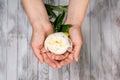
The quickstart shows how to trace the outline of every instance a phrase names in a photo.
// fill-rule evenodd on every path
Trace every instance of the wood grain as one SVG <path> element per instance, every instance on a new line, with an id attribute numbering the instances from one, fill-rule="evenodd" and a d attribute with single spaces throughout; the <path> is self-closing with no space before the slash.
<path id="1" fill-rule="evenodd" d="M 6 80 L 6 75 L 7 77 L 6 73 L 7 75 L 7 57 L 6 59 L 7 53 L 7 8 L 8 4 L 7 6 L 7 0 L 0 0 L 0 80 Z"/>
<path id="2" fill-rule="evenodd" d="M 120 34 L 119 36 L 120 32 L 120 0 L 111 0 L 111 48 L 112 56 L 111 54 L 112 60 L 112 65 L 113 63 L 112 68 L 112 72 L 113 80 L 120 80 L 120 60 L 119 62 L 120 56 Z"/>
<path id="3" fill-rule="evenodd" d="M 91 37 L 91 30 L 90 19 L 89 15 L 90 11 L 90 6 L 89 4 L 88 8 L 84 21 L 82 27 L 83 42 L 83 43 L 80 54 L 79 63 L 80 64 L 74 64 L 74 66 L 77 65 L 78 69 L 74 68 L 76 69 L 78 74 L 79 74 L 79 79 L 82 80 L 90 80 L 90 60 L 91 56 L 90 58 L 91 54 L 91 44 L 90 43 L 91 39 L 90 35 Z M 74 79 L 74 76 L 73 77 Z"/>
<path id="4" fill-rule="evenodd" d="M 59 69 L 54 69 L 50 67 L 46 64 L 40 64 L 40 63 L 34 55 L 34 54 L 30 46 L 30 42 L 32 33 L 31 25 L 25 12 L 21 4 L 21 0 L 0 0 L 0 80 L 120 80 L 120 60 L 119 62 L 120 56 L 120 0 L 91 0 L 82 26 L 83 42 L 83 44 L 79 58 L 79 62 L 78 63 L 74 62 Z M 69 0 L 44 0 L 44 3 L 47 3 L 55 5 L 67 5 Z"/>
<path id="5" fill-rule="evenodd" d="M 18 45 L 17 41 L 18 43 L 17 38 L 17 29 L 18 31 L 17 26 L 17 12 L 18 4 L 18 0 L 8 0 L 8 21 L 7 30 L 8 34 L 7 32 L 8 37 L 7 42 L 7 80 L 11 79 L 12 80 L 16 80 L 17 78 L 17 53 L 18 55 L 17 51 L 17 46 L 18 48 L 17 43 Z"/>
<path id="6" fill-rule="evenodd" d="M 62 74 L 59 72 L 63 69 L 54 69 L 50 67 L 49 68 L 49 80 L 62 80 L 61 77 L 62 79 Z M 46 3 L 53 5 L 59 5 L 60 0 L 48 0 L 48 2 Z"/>
<path id="7" fill-rule="evenodd" d="M 90 76 L 91 80 L 104 80 L 104 74 L 100 74 L 102 73 L 100 71 L 104 72 L 102 71 L 103 69 L 104 68 L 100 65 L 102 65 L 101 58 L 102 49 L 101 44 L 102 44 L 101 40 L 101 36 L 102 32 L 101 34 L 100 18 L 100 11 L 101 7 L 99 1 L 97 0 L 92 0 L 90 3 L 90 9 L 91 7 L 90 12 L 90 17 L 91 31 L 91 75 Z"/>
<path id="8" fill-rule="evenodd" d="M 27 78 L 28 74 L 27 76 L 28 66 L 27 56 L 28 48 L 28 44 L 26 43 L 28 43 L 27 39 L 28 33 L 27 35 L 28 30 L 27 32 L 28 28 L 27 30 L 28 26 L 27 23 L 27 19 L 22 7 L 21 6 L 21 1 L 19 0 L 18 2 L 18 6 L 17 10 L 18 8 L 17 19 L 17 23 L 18 21 L 17 26 L 18 30 L 17 31 L 18 35 L 17 33 L 17 42 L 18 40 L 17 44 L 18 48 L 17 52 L 18 54 L 18 58 L 17 56 L 18 62 L 17 61 L 18 64 L 18 68 L 17 66 L 18 73 L 17 71 L 18 76 L 17 79 L 20 80 L 27 80 Z"/>
<path id="9" fill-rule="evenodd" d="M 100 56 L 99 60 L 100 58 L 99 69 L 99 79 L 102 80 L 113 80 L 112 71 L 112 64 L 113 66 L 112 61 L 112 53 L 111 49 L 112 51 L 111 42 L 112 42 L 111 37 L 112 34 L 111 29 L 111 15 L 110 8 L 111 4 L 110 6 L 110 1 L 106 0 L 100 0 L 102 1 L 98 2 L 101 7 L 100 13 L 99 16 L 99 20 L 100 34 L 101 38 L 100 36 L 101 46 L 101 51 Z"/>
<path id="10" fill-rule="evenodd" d="M 111 4 L 110 6 L 110 1 L 106 0 L 93 0 L 91 3 L 91 14 L 90 12 L 91 20 L 91 79 L 94 80 L 113 80 L 112 67 L 113 63 L 112 65 L 112 54 L 111 49 L 112 51 L 111 42 L 112 42 L 111 37 L 112 33 L 111 32 L 111 17 L 110 8 Z M 94 7 L 93 5 L 94 2 Z"/>
<path id="11" fill-rule="evenodd" d="M 38 64 L 39 62 L 35 56 L 30 45 L 31 36 L 32 34 L 31 35 L 32 31 L 31 26 L 28 20 L 28 27 L 26 28 L 28 28 L 27 32 L 28 30 L 27 44 L 28 46 L 27 51 L 28 49 L 27 56 L 28 60 L 27 58 L 28 62 L 27 78 L 29 78 L 26 80 L 39 80 L 39 69 Z"/>

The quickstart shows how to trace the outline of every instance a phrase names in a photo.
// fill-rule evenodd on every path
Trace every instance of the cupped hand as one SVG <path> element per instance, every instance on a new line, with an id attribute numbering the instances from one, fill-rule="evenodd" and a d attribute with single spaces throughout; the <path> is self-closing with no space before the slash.
<path id="1" fill-rule="evenodd" d="M 68 57 L 60 62 L 61 66 L 71 63 L 73 60 L 77 62 L 78 62 L 78 57 L 80 53 L 80 51 L 82 44 L 82 34 L 80 28 L 77 26 L 72 26 L 69 30 L 70 38 L 73 44 L 73 48 L 72 52 L 68 55 Z"/>
<path id="2" fill-rule="evenodd" d="M 52 33 L 53 33 L 53 29 L 51 24 L 49 23 L 47 23 L 43 25 L 39 24 L 41 23 L 37 23 L 31 26 L 33 26 L 32 32 L 31 45 L 31 46 L 33 50 L 35 55 L 39 60 L 41 63 L 45 62 L 46 63 L 52 67 L 55 68 L 56 66 L 60 66 L 59 65 L 57 62 L 57 61 L 50 59 L 46 54 L 47 51 L 44 49 L 44 41 L 47 36 Z"/>
<path id="3" fill-rule="evenodd" d="M 69 30 L 70 38 L 73 44 L 73 48 L 72 52 L 67 52 L 63 55 L 56 55 L 52 53 L 47 53 L 47 55 L 48 55 L 50 59 L 55 60 L 57 61 L 58 59 L 59 63 L 60 67 L 61 67 L 70 63 L 74 60 L 74 61 L 78 62 L 78 57 L 80 53 L 80 51 L 82 44 L 82 34 L 80 28 L 77 26 L 72 26 Z"/>
<path id="4" fill-rule="evenodd" d="M 69 52 L 67 52 L 63 54 L 60 55 L 49 52 L 49 53 L 46 54 L 52 59 L 58 61 L 64 60 L 67 56 L 68 58 Z"/>

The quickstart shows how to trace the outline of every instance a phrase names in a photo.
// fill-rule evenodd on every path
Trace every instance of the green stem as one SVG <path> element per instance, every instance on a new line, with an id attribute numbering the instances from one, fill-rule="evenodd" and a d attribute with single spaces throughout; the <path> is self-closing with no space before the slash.
<path id="1" fill-rule="evenodd" d="M 54 27 L 55 32 L 63 32 L 68 35 L 69 35 L 69 31 L 68 33 L 70 26 L 71 28 L 71 24 L 63 24 L 65 16 L 66 15 L 68 6 L 64 6 L 58 5 L 60 6 L 55 6 L 47 4 L 45 4 L 46 9 L 48 13 L 50 20 L 51 22 L 53 18 L 54 20 L 52 23 Z M 55 12 L 56 10 L 58 13 L 58 17 Z"/>

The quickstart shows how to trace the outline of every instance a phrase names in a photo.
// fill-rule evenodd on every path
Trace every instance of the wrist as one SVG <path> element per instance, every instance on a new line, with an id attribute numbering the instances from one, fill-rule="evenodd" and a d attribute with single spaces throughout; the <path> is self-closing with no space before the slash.
<path id="1" fill-rule="evenodd" d="M 43 21 L 37 20 L 32 22 L 31 21 L 32 28 L 35 29 L 35 28 L 40 29 L 47 27 L 50 27 L 51 25 L 50 21 Z"/>
<path id="2" fill-rule="evenodd" d="M 81 22 L 75 22 L 71 20 L 66 19 L 65 24 L 71 24 L 73 28 L 74 27 L 81 28 L 82 24 Z"/>

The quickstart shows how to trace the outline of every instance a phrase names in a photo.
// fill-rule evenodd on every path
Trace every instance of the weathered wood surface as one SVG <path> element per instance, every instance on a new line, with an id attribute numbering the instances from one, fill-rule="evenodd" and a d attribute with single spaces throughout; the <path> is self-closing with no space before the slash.
<path id="1" fill-rule="evenodd" d="M 20 0 L 0 0 L 0 80 L 120 80 L 120 60 L 119 62 L 120 56 L 120 0 L 90 0 L 90 3 L 82 26 L 83 40 L 83 45 L 81 51 L 81 52 L 78 63 L 73 62 L 69 65 L 65 66 L 60 69 L 53 69 L 46 64 L 40 64 L 38 60 L 35 57 L 31 48 L 29 44 L 30 43 L 31 33 L 32 33 L 31 26 L 22 6 Z M 61 5 L 68 4 L 68 0 L 44 0 L 45 3 L 48 3 L 56 5 Z"/>

